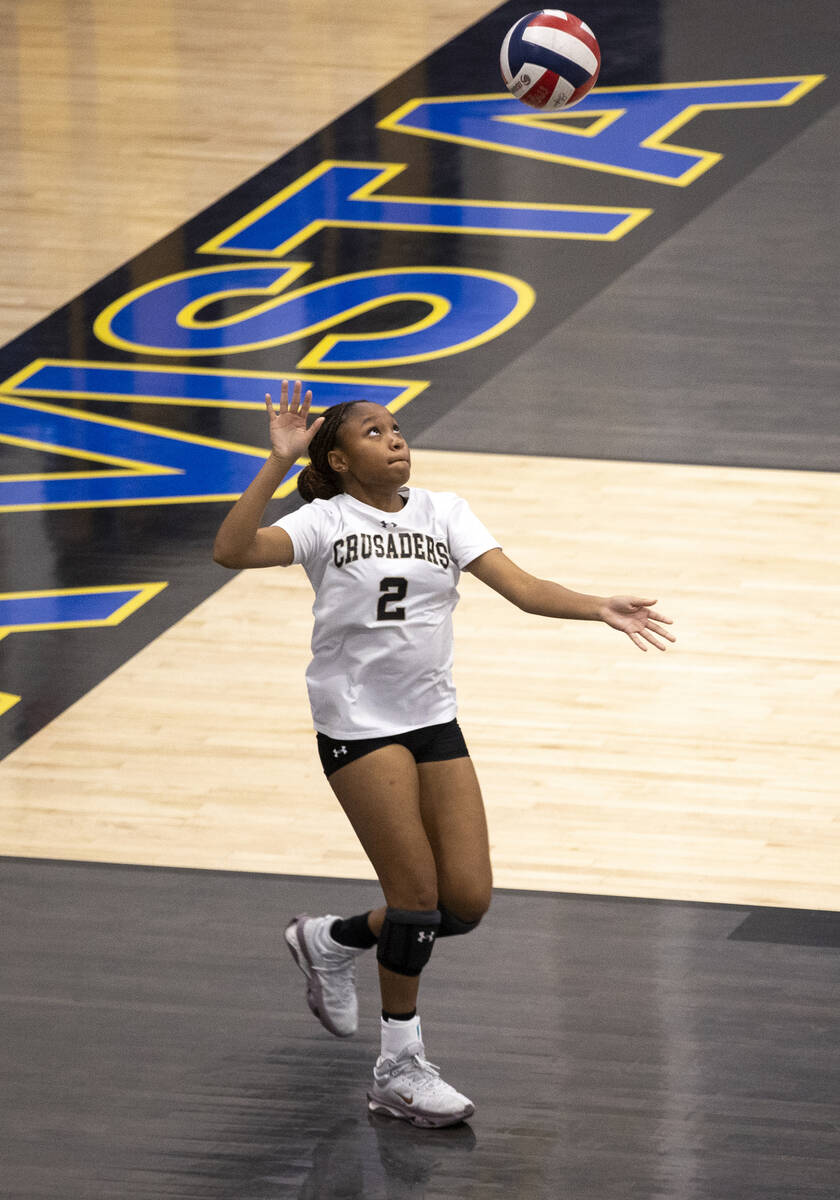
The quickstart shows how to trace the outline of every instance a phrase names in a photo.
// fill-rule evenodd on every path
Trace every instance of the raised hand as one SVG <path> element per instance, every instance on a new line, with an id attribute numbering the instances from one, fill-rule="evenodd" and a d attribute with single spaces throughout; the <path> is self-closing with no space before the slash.
<path id="1" fill-rule="evenodd" d="M 325 419 L 319 416 L 307 430 L 307 421 L 312 399 L 312 392 L 308 389 L 301 403 L 302 386 L 299 379 L 294 382 L 291 399 L 289 397 L 289 384 L 287 380 L 282 380 L 278 410 L 275 410 L 270 393 L 266 393 L 265 400 L 269 421 L 269 433 L 272 452 L 283 460 L 295 460 L 306 453 L 313 437 Z"/>
<path id="2" fill-rule="evenodd" d="M 673 624 L 672 619 L 656 612 L 652 607 L 657 601 L 626 597 L 610 597 L 601 612 L 602 619 L 610 626 L 626 634 L 640 650 L 647 651 L 647 643 L 662 651 L 668 647 L 663 642 L 676 642 L 675 636 L 668 631 L 662 628 L 662 624 Z"/>

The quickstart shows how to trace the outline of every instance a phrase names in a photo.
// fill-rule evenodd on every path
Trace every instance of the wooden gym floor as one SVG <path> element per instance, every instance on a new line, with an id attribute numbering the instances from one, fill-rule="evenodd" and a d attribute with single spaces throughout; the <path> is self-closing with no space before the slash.
<path id="1" fill-rule="evenodd" d="M 0 513 L 5 594 L 165 578 L 169 588 L 117 626 L 0 636 L 2 942 L 6 1160 L 0 1167 L 9 1198 L 284 1197 L 566 1197 L 570 1200 L 836 1200 L 840 1164 L 837 1002 L 840 989 L 840 636 L 836 630 L 840 429 L 837 410 L 837 116 L 830 0 L 798 6 L 712 3 L 591 4 L 581 14 L 604 36 L 606 86 L 826 74 L 826 79 L 790 108 L 698 115 L 673 141 L 725 151 L 722 162 L 685 190 L 610 175 L 565 168 L 560 188 L 540 163 L 448 147 L 444 174 L 424 139 L 361 130 L 355 143 L 338 118 L 372 95 L 377 118 L 396 109 L 387 86 L 411 68 L 412 95 L 443 95 L 433 53 L 486 17 L 460 44 L 491 60 L 497 36 L 525 8 L 454 2 L 333 5 L 102 0 L 1 0 L 0 107 L 8 140 L 0 186 L 0 342 L 10 346 L 4 378 L 38 357 L 95 357 L 83 322 L 105 306 L 64 305 L 102 279 L 135 279 L 140 254 L 159 242 L 157 275 L 182 269 L 169 234 L 317 133 L 322 157 L 421 163 L 423 195 L 533 199 L 532 181 L 551 182 L 544 202 L 654 206 L 655 214 L 613 248 L 566 243 L 569 266 L 538 291 L 534 317 L 481 352 L 377 373 L 434 382 L 404 409 L 418 486 L 460 491 L 521 565 L 584 590 L 652 590 L 675 620 L 679 641 L 668 655 L 642 655 L 601 628 L 551 625 L 520 614 L 466 576 L 455 626 L 461 719 L 486 793 L 497 889 L 493 910 L 477 934 L 435 955 L 421 1007 L 431 1058 L 478 1103 L 472 1126 L 433 1135 L 367 1119 L 363 1093 L 376 1039 L 375 972 L 361 970 L 362 1031 L 352 1044 L 335 1044 L 312 1019 L 279 939 L 285 918 L 300 910 L 359 911 L 378 899 L 371 873 L 319 772 L 304 694 L 310 589 L 297 572 L 227 575 L 208 560 L 223 503 Z M 545 242 L 437 236 L 435 259 L 536 277 Z M 190 411 L 182 429 L 262 447 L 258 402 L 251 413 Z M 7 477 L 67 469 L 55 449 L 31 450 L 9 436 L 0 445 Z M 329 275 L 380 263 L 362 231 L 325 243 Z M 709 17 L 729 27 L 729 60 L 718 63 L 708 47 Z M 136 403 L 133 421 L 179 419 Z"/>

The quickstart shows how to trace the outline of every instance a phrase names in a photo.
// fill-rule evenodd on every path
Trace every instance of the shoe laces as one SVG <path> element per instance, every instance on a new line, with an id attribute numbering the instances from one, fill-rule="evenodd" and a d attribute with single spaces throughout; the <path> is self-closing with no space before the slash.
<path id="1" fill-rule="evenodd" d="M 419 1048 L 410 1055 L 396 1061 L 390 1072 L 391 1076 L 407 1075 L 411 1076 L 413 1086 L 419 1090 L 433 1086 L 440 1075 L 440 1068 L 423 1057 L 423 1049 Z"/>

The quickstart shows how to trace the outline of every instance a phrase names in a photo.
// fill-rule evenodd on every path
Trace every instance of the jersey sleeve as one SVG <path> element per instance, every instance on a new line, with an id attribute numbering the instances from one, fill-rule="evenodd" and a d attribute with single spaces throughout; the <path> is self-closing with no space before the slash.
<path id="1" fill-rule="evenodd" d="M 316 501 L 306 504 L 277 520 L 273 524 L 283 529 L 291 538 L 294 553 L 293 562 L 302 565 L 309 570 L 315 566 L 325 544 L 327 523 L 322 502 Z"/>
<path id="2" fill-rule="evenodd" d="M 500 544 L 481 521 L 475 515 L 467 502 L 463 498 L 455 496 L 448 517 L 448 539 L 451 554 L 458 567 L 463 570 L 478 557 L 493 548 L 500 548 Z"/>

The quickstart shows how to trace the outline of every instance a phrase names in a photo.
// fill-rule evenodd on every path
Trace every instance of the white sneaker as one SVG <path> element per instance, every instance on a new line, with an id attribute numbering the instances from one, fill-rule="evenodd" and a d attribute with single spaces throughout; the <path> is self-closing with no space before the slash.
<path id="1" fill-rule="evenodd" d="M 311 917 L 304 913 L 295 917 L 285 929 L 284 936 L 293 958 L 307 979 L 307 1001 L 311 1010 L 328 1031 L 339 1037 L 351 1036 L 358 1029 L 358 1006 L 355 981 L 355 960 L 364 950 L 338 945 L 329 934 L 332 923 L 339 918 L 334 915 Z"/>
<path id="2" fill-rule="evenodd" d="M 395 1059 L 378 1059 L 373 1071 L 374 1083 L 368 1094 L 369 1108 L 372 1112 L 383 1111 L 420 1127 L 439 1127 L 456 1124 L 470 1117 L 475 1111 L 474 1104 L 440 1078 L 439 1069 L 424 1058 L 424 1045 L 420 1042 L 412 1042 L 402 1050 Z"/>

